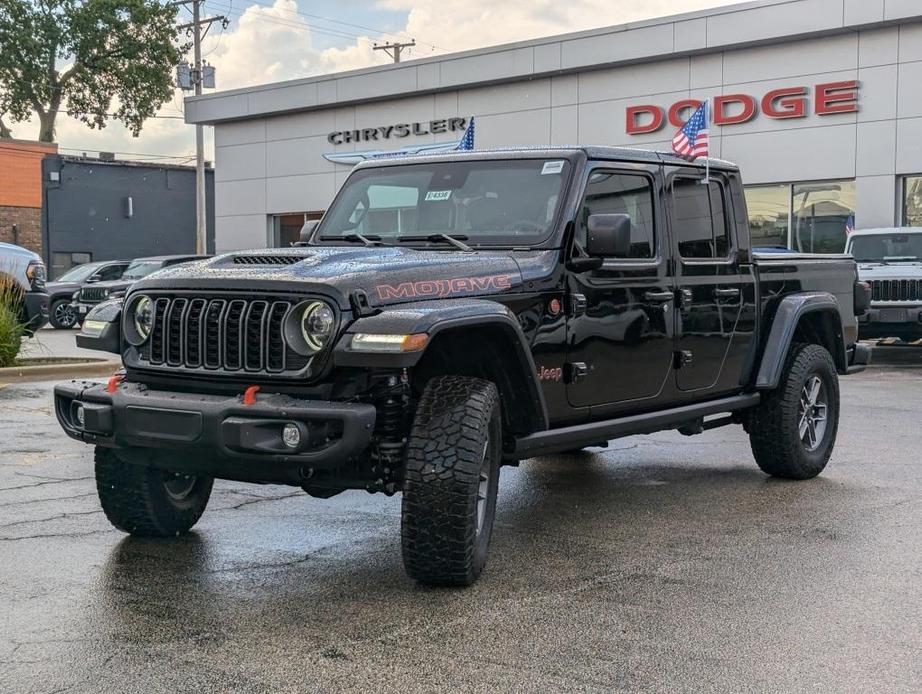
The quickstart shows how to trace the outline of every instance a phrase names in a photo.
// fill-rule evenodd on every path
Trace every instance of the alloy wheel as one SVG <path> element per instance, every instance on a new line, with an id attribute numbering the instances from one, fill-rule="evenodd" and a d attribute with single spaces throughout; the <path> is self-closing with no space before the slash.
<path id="1" fill-rule="evenodd" d="M 802 389 L 798 411 L 798 435 L 807 452 L 812 452 L 818 449 L 824 439 L 827 426 L 828 405 L 826 391 L 821 378 L 814 373 L 807 380 Z"/>
<path id="2" fill-rule="evenodd" d="M 76 315 L 72 308 L 67 303 L 59 303 L 54 309 L 54 317 L 58 325 L 59 325 L 65 328 L 72 328 L 76 323 Z"/>

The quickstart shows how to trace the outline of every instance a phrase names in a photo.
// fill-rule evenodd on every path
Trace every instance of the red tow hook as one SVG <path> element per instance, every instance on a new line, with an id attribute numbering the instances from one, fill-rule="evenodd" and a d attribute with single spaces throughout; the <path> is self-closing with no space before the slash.
<path id="1" fill-rule="evenodd" d="M 106 388 L 106 392 L 110 394 L 114 394 L 117 390 L 119 384 L 124 380 L 125 376 L 121 374 L 117 374 L 110 377 L 107 384 Z"/>
<path id="2" fill-rule="evenodd" d="M 256 404 L 256 393 L 260 390 L 260 386 L 256 385 L 251 385 L 244 391 L 243 398 L 243 404 L 246 406 L 251 406 Z"/>

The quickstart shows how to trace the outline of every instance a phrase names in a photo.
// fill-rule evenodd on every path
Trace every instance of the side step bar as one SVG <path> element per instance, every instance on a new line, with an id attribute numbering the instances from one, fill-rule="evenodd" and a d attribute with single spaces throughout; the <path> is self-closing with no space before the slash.
<path id="1" fill-rule="evenodd" d="M 745 409 L 758 405 L 762 396 L 758 393 L 750 393 L 648 413 L 542 431 L 517 439 L 515 451 L 508 458 L 518 460 L 580 447 L 631 435 L 652 433 L 671 429 L 706 416 Z"/>

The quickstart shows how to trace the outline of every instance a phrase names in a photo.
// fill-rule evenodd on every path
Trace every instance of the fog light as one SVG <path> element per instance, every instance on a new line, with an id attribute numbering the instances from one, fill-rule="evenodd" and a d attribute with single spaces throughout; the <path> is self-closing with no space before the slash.
<path id="1" fill-rule="evenodd" d="M 296 424 L 289 422 L 283 426 L 282 436 L 283 442 L 288 448 L 295 449 L 299 447 L 301 439 L 301 433 L 299 428 Z"/>
<path id="2" fill-rule="evenodd" d="M 85 428 L 85 411 L 83 405 L 77 402 L 74 407 L 74 418 L 76 422 L 80 428 Z"/>

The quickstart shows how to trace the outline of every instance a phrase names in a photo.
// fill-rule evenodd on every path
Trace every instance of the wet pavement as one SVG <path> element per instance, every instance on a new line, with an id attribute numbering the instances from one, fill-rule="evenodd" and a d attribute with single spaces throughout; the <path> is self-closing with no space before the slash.
<path id="1" fill-rule="evenodd" d="M 96 502 L 90 449 L 63 436 L 53 420 L 48 384 L 15 384 L 0 389 L 0 692 L 112 692 L 547 691 L 920 691 L 922 687 L 922 465 L 919 458 L 922 375 L 916 357 L 902 350 L 885 366 L 843 380 L 843 418 L 834 458 L 820 479 L 798 483 L 769 480 L 756 469 L 741 429 L 719 429 L 690 439 L 671 433 L 624 439 L 593 455 L 541 458 L 504 470 L 490 562 L 479 583 L 467 590 L 420 588 L 403 575 L 399 547 L 399 499 L 350 492 L 323 502 L 292 489 L 217 482 L 209 509 L 191 535 L 169 541 L 131 540 L 108 525 Z"/>

